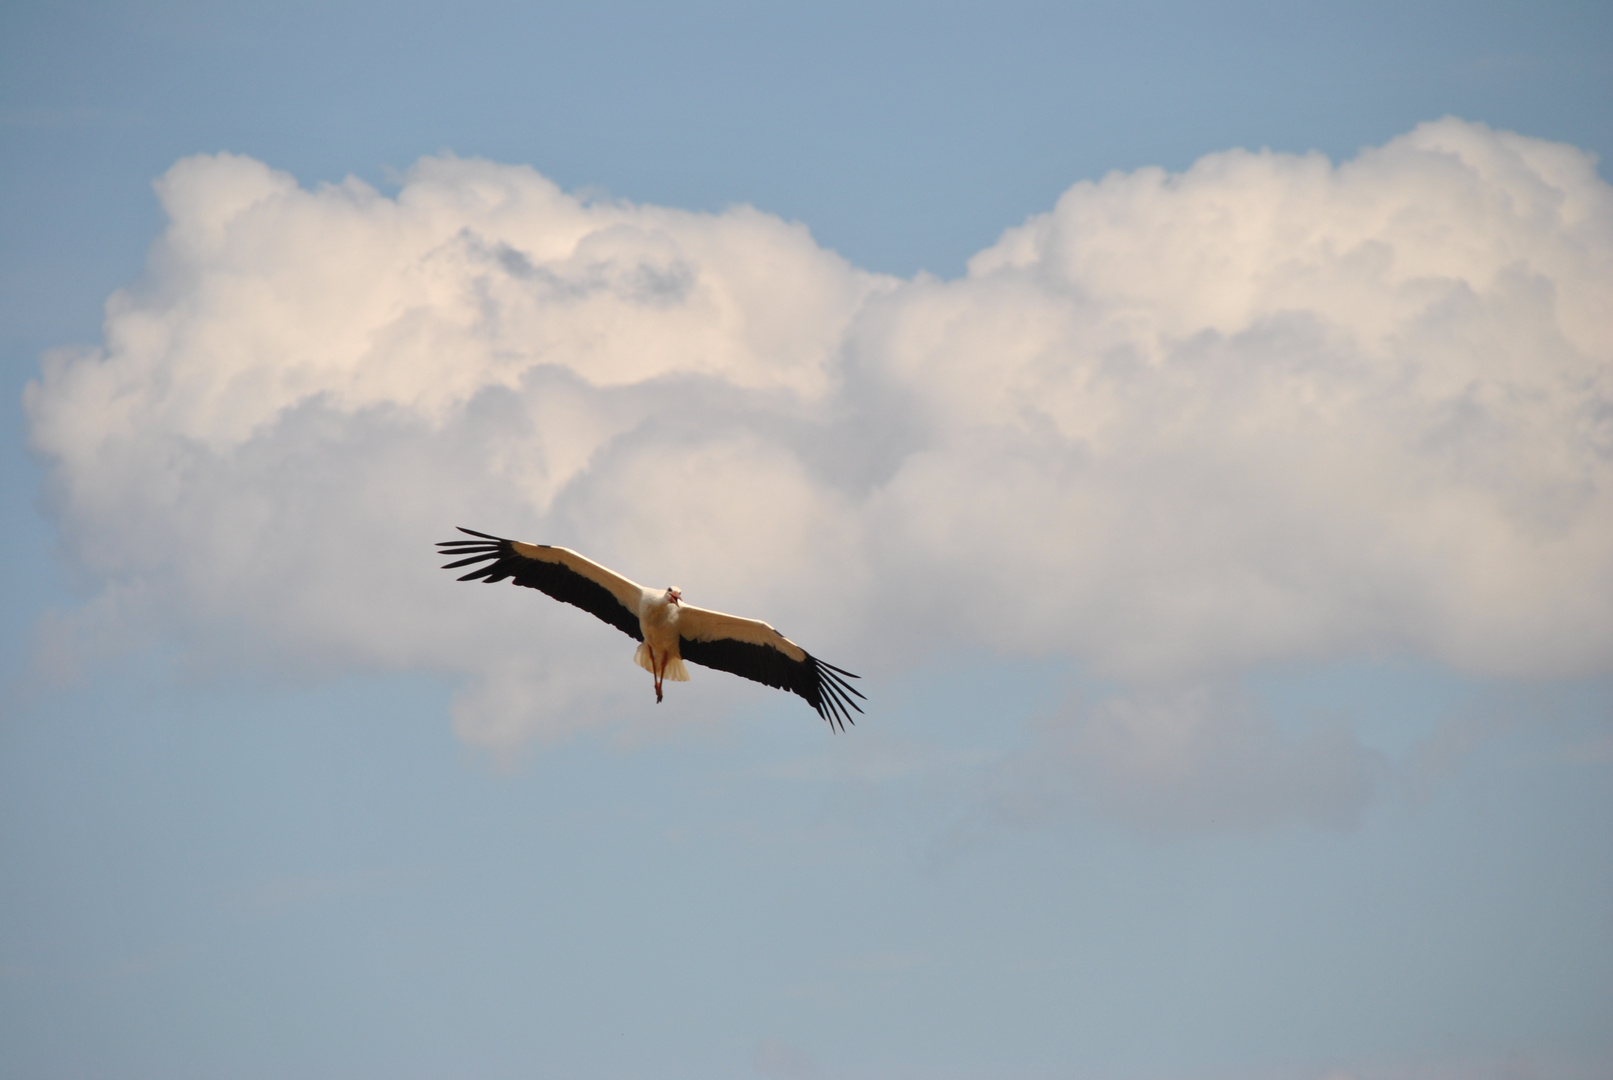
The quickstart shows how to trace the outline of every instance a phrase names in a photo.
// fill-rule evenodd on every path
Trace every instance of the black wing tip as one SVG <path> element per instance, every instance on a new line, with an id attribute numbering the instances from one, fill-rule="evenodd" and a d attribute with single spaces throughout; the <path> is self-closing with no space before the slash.
<path id="1" fill-rule="evenodd" d="M 816 677 L 817 701 L 813 703 L 817 713 L 830 724 L 831 731 L 844 732 L 847 724 L 856 725 L 852 712 L 863 714 L 862 709 L 851 695 L 866 701 L 866 696 L 846 682 L 847 678 L 856 679 L 860 676 L 808 655 Z"/>
<path id="2" fill-rule="evenodd" d="M 458 539 L 437 542 L 438 554 L 455 560 L 443 565 L 441 569 L 456 569 L 482 562 L 490 562 L 456 579 L 462 581 L 482 579 L 489 583 L 503 580 L 510 575 L 501 565 L 504 557 L 515 554 L 508 539 L 459 526 L 458 531 L 479 538 L 474 540 Z"/>
<path id="3" fill-rule="evenodd" d="M 488 547 L 509 544 L 513 542 L 508 538 L 498 536 L 467 528 L 459 525 L 456 530 L 478 539 L 468 540 L 461 538 L 436 542 L 436 546 L 440 548 L 460 547 L 468 550 L 478 547 Z"/>
<path id="4" fill-rule="evenodd" d="M 507 550 L 508 540 L 458 526 L 460 531 L 481 538 L 474 540 L 457 539 L 437 542 L 438 554 L 456 560 L 443 565 L 441 569 L 455 569 L 476 563 L 494 560 L 494 565 L 480 568 L 457 579 L 463 581 L 486 576 L 496 568 L 496 559 L 511 553 Z"/>

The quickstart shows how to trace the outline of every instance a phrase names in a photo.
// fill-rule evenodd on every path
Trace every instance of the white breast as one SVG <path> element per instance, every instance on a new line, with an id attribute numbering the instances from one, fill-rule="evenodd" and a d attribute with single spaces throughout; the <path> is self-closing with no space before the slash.
<path id="1" fill-rule="evenodd" d="M 678 620 L 681 613 L 679 607 L 668 601 L 664 592 L 652 592 L 645 589 L 639 611 L 640 625 L 646 641 L 658 650 L 671 649 L 678 642 Z"/>
<path id="2" fill-rule="evenodd" d="M 680 655 L 678 624 L 682 608 L 669 602 L 664 592 L 657 593 L 646 590 L 641 601 L 639 613 L 640 627 L 645 641 L 638 648 L 634 659 L 640 666 L 653 673 L 656 669 L 652 660 L 651 649 L 655 657 L 664 657 L 664 677 L 671 681 L 688 681 L 688 674 Z"/>

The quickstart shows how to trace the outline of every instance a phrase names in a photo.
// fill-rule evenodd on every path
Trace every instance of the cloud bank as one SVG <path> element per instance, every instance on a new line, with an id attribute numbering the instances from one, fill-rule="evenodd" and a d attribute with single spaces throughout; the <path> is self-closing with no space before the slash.
<path id="1" fill-rule="evenodd" d="M 835 663 L 885 672 L 949 649 L 1071 658 L 1093 673 L 1141 686 L 1211 685 L 1244 667 L 1289 659 L 1401 652 L 1481 675 L 1548 677 L 1607 672 L 1613 660 L 1613 195 L 1582 151 L 1447 118 L 1335 166 L 1322 156 L 1227 151 L 1174 175 L 1153 168 L 1082 183 L 972 259 L 964 278 L 900 280 L 857 270 L 795 225 L 745 206 L 710 215 L 571 196 L 529 168 L 447 157 L 419 161 L 392 198 L 355 180 L 310 191 L 259 161 L 225 154 L 182 159 L 156 185 L 170 221 L 139 280 L 109 299 L 103 346 L 51 354 L 25 400 L 66 549 L 92 596 L 57 627 L 67 643 L 139 632 L 181 643 L 198 661 L 312 671 L 430 668 L 465 676 L 454 723 L 471 742 L 502 747 L 609 722 L 642 691 L 627 640 L 580 614 L 508 587 L 473 590 L 436 569 L 429 546 L 457 524 L 575 547 L 647 584 L 682 583 L 694 603 L 763 616 Z M 1186 731 L 1195 696 L 1148 697 L 1130 714 L 1091 713 L 1058 739 L 1122 757 L 1145 712 Z"/>

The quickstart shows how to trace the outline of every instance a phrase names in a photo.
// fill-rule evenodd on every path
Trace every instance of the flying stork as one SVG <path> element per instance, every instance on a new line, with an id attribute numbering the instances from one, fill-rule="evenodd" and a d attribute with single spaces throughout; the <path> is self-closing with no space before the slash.
<path id="1" fill-rule="evenodd" d="M 849 710 L 862 711 L 851 696 L 865 697 L 844 680 L 859 677 L 817 659 L 766 623 L 683 604 L 677 585 L 662 591 L 649 590 L 568 548 L 515 541 L 461 527 L 458 531 L 480 539 L 439 542 L 440 554 L 457 559 L 442 567 L 447 570 L 487 562 L 457 580 L 491 583 L 507 580 L 577 606 L 641 642 L 633 659 L 654 675 L 657 704 L 663 700 L 662 680 L 688 681 L 685 660 L 793 692 L 804 698 L 833 729 L 853 721 Z"/>

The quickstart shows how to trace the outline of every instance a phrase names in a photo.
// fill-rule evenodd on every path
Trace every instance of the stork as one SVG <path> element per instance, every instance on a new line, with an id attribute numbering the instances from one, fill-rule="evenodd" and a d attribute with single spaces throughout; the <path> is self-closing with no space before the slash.
<path id="1" fill-rule="evenodd" d="M 565 547 L 518 542 L 461 527 L 458 531 L 479 539 L 439 542 L 440 554 L 456 560 L 442 567 L 449 570 L 486 562 L 457 580 L 490 583 L 508 580 L 579 607 L 641 642 L 633 659 L 653 674 L 657 704 L 663 700 L 663 681 L 689 681 L 685 661 L 731 673 L 802 696 L 833 729 L 854 721 L 850 711 L 862 712 L 852 697 L 867 699 L 845 680 L 859 677 L 815 658 L 768 624 L 685 604 L 677 585 L 661 591 L 646 588 Z"/>

